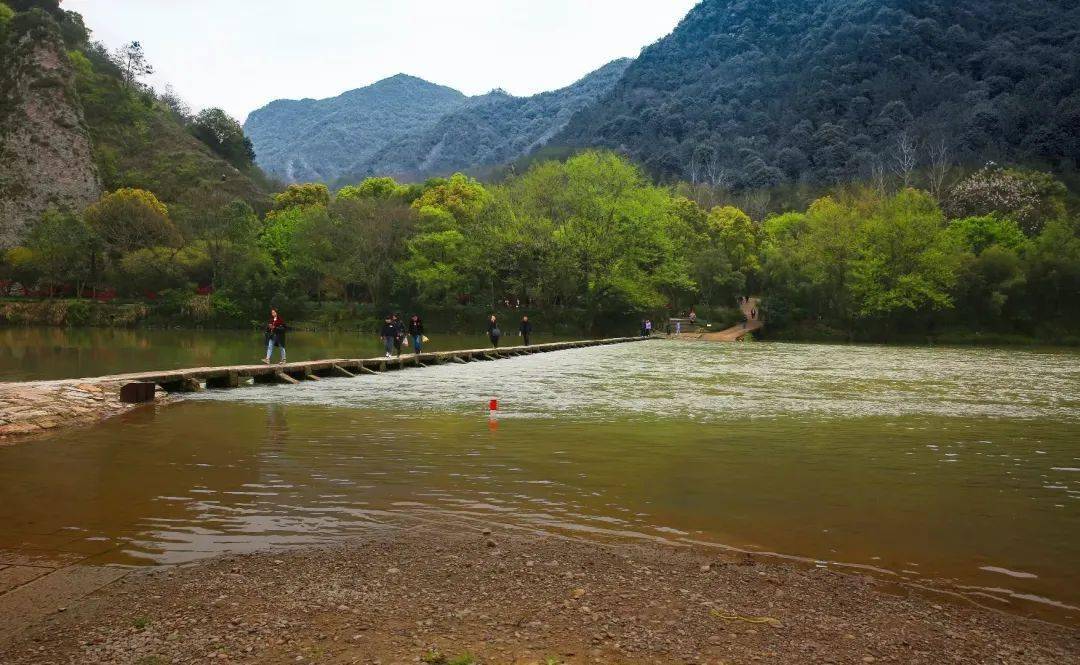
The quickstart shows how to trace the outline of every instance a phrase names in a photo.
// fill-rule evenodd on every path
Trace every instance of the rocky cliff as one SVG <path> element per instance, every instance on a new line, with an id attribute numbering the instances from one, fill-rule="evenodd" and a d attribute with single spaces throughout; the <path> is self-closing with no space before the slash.
<path id="1" fill-rule="evenodd" d="M 16 244 L 27 226 L 50 207 L 80 210 L 101 195 L 101 185 L 92 154 L 91 143 L 76 92 L 74 74 L 61 34 L 48 21 L 34 21 L 30 14 L 26 20 L 14 22 L 0 48 L 0 250 Z"/>

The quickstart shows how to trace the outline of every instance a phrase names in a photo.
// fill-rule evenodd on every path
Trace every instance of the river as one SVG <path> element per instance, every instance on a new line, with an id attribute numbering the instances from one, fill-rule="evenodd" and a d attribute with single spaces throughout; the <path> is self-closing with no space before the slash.
<path id="1" fill-rule="evenodd" d="M 85 430 L 58 433 L 0 450 L 0 547 L 79 552 L 97 563 L 141 565 L 184 562 L 228 551 L 324 542 L 377 528 L 396 514 L 474 518 L 592 538 L 624 538 L 771 553 L 963 595 L 984 605 L 1075 622 L 1080 620 L 1080 357 L 1075 351 L 653 341 L 290 386 L 260 386 L 200 393 L 170 407 L 141 409 Z M 84 349 L 24 356 L 20 367 L 3 366 L 7 378 L 140 369 L 150 360 L 180 361 L 177 355 Z M 182 358 L 201 364 L 250 355 L 244 340 L 220 348 L 207 332 L 198 351 Z M 342 355 L 355 336 L 336 341 L 312 333 L 329 355 Z M 497 418 L 488 417 L 487 402 L 499 399 Z M 68 338 L 56 348 L 79 348 L 78 340 Z"/>

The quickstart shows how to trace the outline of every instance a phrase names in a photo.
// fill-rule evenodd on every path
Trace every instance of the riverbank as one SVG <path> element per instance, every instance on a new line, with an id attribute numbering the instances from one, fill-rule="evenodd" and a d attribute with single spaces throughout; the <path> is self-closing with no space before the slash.
<path id="1" fill-rule="evenodd" d="M 0 383 L 0 446 L 16 440 L 58 429 L 84 426 L 125 413 L 136 408 L 147 408 L 147 404 L 124 403 L 120 399 L 120 389 L 125 381 L 90 379 L 17 383 Z M 165 392 L 155 392 L 153 404 L 163 404 L 171 399 Z"/>
<path id="2" fill-rule="evenodd" d="M 959 603 L 928 599 L 870 578 L 734 555 L 653 544 L 600 543 L 466 523 L 435 526 L 418 520 L 380 527 L 376 535 L 337 546 L 225 556 L 184 567 L 137 571 L 68 606 L 48 608 L 51 614 L 0 648 L 0 661 L 13 664 L 76 663 L 294 663 L 665 663 L 688 662 L 871 663 L 875 662 L 1060 663 L 1080 658 L 1080 631 Z"/>

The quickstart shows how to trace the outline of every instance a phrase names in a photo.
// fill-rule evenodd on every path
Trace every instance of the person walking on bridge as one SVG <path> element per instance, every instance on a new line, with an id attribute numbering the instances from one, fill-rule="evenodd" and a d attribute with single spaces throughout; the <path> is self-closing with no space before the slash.
<path id="1" fill-rule="evenodd" d="M 400 314 L 396 313 L 392 315 L 392 322 L 395 328 L 395 334 L 393 344 L 397 356 L 400 357 L 402 352 L 402 347 L 406 334 L 405 325 L 401 318 Z"/>
<path id="2" fill-rule="evenodd" d="M 384 343 L 385 349 L 385 356 L 390 359 L 394 346 L 394 342 L 399 331 L 394 323 L 392 315 L 387 315 L 380 331 L 380 337 Z"/>
<path id="3" fill-rule="evenodd" d="M 266 341 L 267 341 L 266 355 L 262 362 L 269 365 L 271 359 L 272 353 L 275 346 L 280 349 L 280 364 L 286 363 L 286 352 L 285 337 L 286 325 L 276 309 L 272 308 L 270 312 L 270 319 L 265 332 Z"/>
<path id="4" fill-rule="evenodd" d="M 422 346 L 424 337 L 424 330 L 422 321 L 418 314 L 411 315 L 408 325 L 408 333 L 415 354 L 420 354 L 422 350 Z"/>
<path id="5" fill-rule="evenodd" d="M 488 336 L 494 348 L 498 348 L 500 337 L 501 339 L 501 331 L 498 325 L 496 315 L 491 314 L 488 323 Z"/>
<path id="6" fill-rule="evenodd" d="M 527 315 L 523 315 L 519 328 L 519 333 L 523 340 L 524 346 L 530 346 L 530 338 L 532 331 L 532 325 Z"/>

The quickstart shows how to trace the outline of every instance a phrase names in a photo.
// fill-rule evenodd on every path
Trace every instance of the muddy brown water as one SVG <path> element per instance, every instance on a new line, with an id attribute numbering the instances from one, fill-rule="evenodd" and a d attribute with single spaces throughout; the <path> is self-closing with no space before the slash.
<path id="1" fill-rule="evenodd" d="M 299 385 L 207 391 L 170 407 L 141 409 L 86 430 L 61 432 L 0 450 L 0 548 L 80 552 L 92 563 L 147 565 L 185 562 L 224 552 L 327 542 L 380 527 L 401 513 L 493 521 L 580 536 L 694 544 L 792 556 L 806 562 L 956 593 L 987 606 L 1077 623 L 1080 617 L 1080 358 L 1075 351 L 766 344 L 717 344 L 654 341 Z M 485 406 L 492 397 L 501 400 L 497 418 L 490 418 Z"/>

